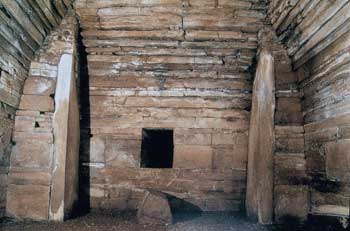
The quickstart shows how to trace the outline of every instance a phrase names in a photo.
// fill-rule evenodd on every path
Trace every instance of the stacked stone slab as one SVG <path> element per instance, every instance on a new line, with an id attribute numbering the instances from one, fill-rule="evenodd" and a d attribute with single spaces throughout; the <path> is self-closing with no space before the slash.
<path id="1" fill-rule="evenodd" d="M 311 199 L 312 205 L 311 210 L 316 213 L 323 213 L 333 215 L 348 216 L 350 204 L 350 138 L 349 134 L 350 124 L 350 101 L 348 96 L 350 87 L 350 42 L 349 44 L 350 33 L 348 32 L 310 61 L 303 68 L 304 71 L 307 67 L 308 72 L 301 75 L 301 85 L 304 91 L 305 99 L 303 102 L 303 110 L 305 118 L 305 140 L 308 170 L 311 178 Z"/>
<path id="2" fill-rule="evenodd" d="M 291 60 L 287 54 L 285 47 L 280 43 L 275 42 L 274 46 L 276 86 L 275 137 L 274 178 L 274 208 L 275 220 L 282 223 L 284 218 L 293 217 L 302 219 L 306 219 L 309 208 L 309 204 L 308 187 L 306 171 L 306 164 L 304 152 L 304 134 L 302 113 L 301 106 L 301 99 L 302 95 L 297 84 L 297 73 L 292 70 Z"/>
<path id="3" fill-rule="evenodd" d="M 284 0 L 274 0 L 270 2 L 268 14 L 274 29 L 287 46 L 288 48 L 288 55 L 292 56 L 295 69 L 299 67 L 317 54 L 331 44 L 350 29 L 349 23 L 350 17 L 350 2 L 346 0 L 329 1 L 309 0 L 298 0 L 294 1 Z"/>
<path id="4" fill-rule="evenodd" d="M 2 0 L 0 3 L 0 81 L 0 101 L 1 105 L 0 112 L 0 131 L 1 135 L 0 146 L 0 217 L 4 215 L 6 200 L 7 176 L 10 158 L 11 148 L 11 139 L 14 121 L 15 112 L 18 107 L 23 88 L 24 81 L 28 75 L 31 60 L 34 58 L 36 52 L 43 43 L 45 38 L 53 28 L 57 27 L 72 1 L 68 0 L 49 1 L 43 0 L 34 1 L 28 0 L 17 1 L 11 0 Z"/>
<path id="5" fill-rule="evenodd" d="M 36 57 L 31 63 L 29 76 L 25 81 L 23 92 L 20 102 L 19 108 L 16 112 L 11 159 L 11 164 L 8 176 L 7 209 L 7 215 L 19 218 L 29 218 L 39 220 L 59 220 L 63 219 L 62 214 L 72 201 L 76 200 L 76 196 L 69 187 L 64 185 L 67 180 L 72 187 L 76 187 L 77 172 L 78 166 L 73 163 L 79 162 L 74 159 L 74 152 L 65 151 L 70 154 L 62 158 L 62 142 L 68 139 L 72 141 L 76 139 L 69 131 L 79 134 L 79 116 L 76 98 L 63 103 L 69 104 L 68 112 L 62 112 L 62 92 L 73 88 L 65 80 L 73 74 L 76 78 L 77 74 L 72 72 L 75 65 L 77 24 L 74 16 L 67 16 L 58 28 L 50 34 Z M 71 67 L 63 59 L 68 56 L 72 58 L 68 62 Z M 70 143 L 72 151 L 78 144 Z M 69 179 L 62 173 L 69 171 Z M 65 192 L 63 196 L 57 194 L 61 193 L 61 189 Z M 78 149 L 75 149 L 76 157 L 78 156 Z M 65 82 L 61 87 L 62 77 Z M 64 207 L 61 201 L 64 196 Z M 69 130 L 61 133 L 63 129 Z"/>
<path id="6" fill-rule="evenodd" d="M 350 122 L 350 102 L 348 97 L 350 76 L 349 71 L 350 2 L 346 0 L 329 1 L 303 0 L 292 1 L 274 0 L 270 4 L 268 13 L 273 25 L 279 37 L 287 45 L 288 53 L 292 58 L 294 68 L 298 73 L 298 83 L 303 96 L 302 106 L 305 134 L 305 153 L 310 192 L 310 212 L 320 214 L 346 216 L 349 212 L 349 174 L 350 170 L 349 159 L 349 138 L 348 133 Z"/>
<path id="7" fill-rule="evenodd" d="M 187 0 L 116 1 L 99 1 L 81 0 L 76 2 L 76 11 L 80 18 L 83 40 L 88 55 L 89 83 L 89 108 L 83 106 L 84 129 L 90 136 L 82 141 L 84 149 L 81 154 L 84 162 L 86 178 L 90 178 L 89 183 L 85 188 L 90 192 L 92 208 L 100 208 L 135 209 L 142 198 L 144 187 L 166 192 L 195 204 L 205 211 L 236 211 L 242 209 L 245 197 L 248 127 L 252 85 L 252 74 L 251 69 L 257 46 L 257 33 L 263 25 L 265 5 L 262 1 Z M 174 130 L 174 161 L 172 169 L 154 169 L 140 168 L 141 138 L 142 128 L 165 128 Z"/>
<path id="8" fill-rule="evenodd" d="M 350 73 L 350 2 L 346 0 L 275 0 L 269 1 L 268 16 L 276 33 L 266 34 L 258 39 L 258 33 L 266 24 L 266 0 L 76 0 L 75 8 L 79 16 L 86 53 L 88 74 L 82 76 L 84 85 L 82 103 L 82 129 L 83 139 L 81 150 L 83 188 L 89 197 L 91 207 L 103 209 L 136 209 L 148 188 L 165 192 L 194 204 L 206 211 L 236 211 L 243 208 L 246 188 L 248 134 L 254 60 L 258 46 L 258 40 L 272 52 L 275 62 L 276 89 L 274 177 L 274 213 L 278 221 L 290 216 L 305 218 L 308 213 L 347 216 L 349 207 L 350 175 L 349 135 L 350 127 Z M 59 76 L 76 76 L 69 71 L 77 64 L 75 53 L 77 26 L 74 17 L 67 17 L 57 31 L 49 35 L 50 31 L 58 26 L 70 4 L 71 0 L 2 0 L 0 4 L 0 188 L 0 217 L 3 213 L 7 195 L 8 215 L 23 218 L 63 220 L 76 198 L 77 178 L 68 176 L 77 176 L 77 134 L 79 129 L 77 104 L 66 104 L 58 99 L 68 93 L 69 102 L 77 102 L 75 87 L 57 89 Z M 140 168 L 141 139 L 142 128 L 165 128 L 174 130 L 174 161 L 172 169 L 154 169 Z M 58 138 L 67 135 L 67 140 Z"/>

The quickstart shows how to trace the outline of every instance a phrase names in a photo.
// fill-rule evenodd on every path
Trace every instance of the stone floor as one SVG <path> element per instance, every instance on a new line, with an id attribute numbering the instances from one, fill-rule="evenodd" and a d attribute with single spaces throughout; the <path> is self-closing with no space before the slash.
<path id="1" fill-rule="evenodd" d="M 262 226 L 248 220 L 243 216 L 238 214 L 222 213 L 183 214 L 174 215 L 174 224 L 167 226 L 146 226 L 137 224 L 136 217 L 134 212 L 123 212 L 111 211 L 109 212 L 92 212 L 86 215 L 61 223 L 36 222 L 24 221 L 20 222 L 10 219 L 4 219 L 0 220 L 0 231 L 74 231 L 283 231 L 303 231 L 301 230 L 315 231 L 319 230 L 326 231 L 335 231 L 340 230 L 339 227 L 333 226 L 334 225 L 327 227 L 323 225 L 321 227 L 313 225 L 308 227 L 302 227 L 296 228 L 296 226 L 290 224 L 280 227 L 273 226 L 267 227 Z"/>
<path id="2" fill-rule="evenodd" d="M 19 222 L 9 219 L 3 219 L 0 223 L 0 231 L 17 231 L 21 230 L 26 231 L 49 231 L 53 230 L 76 231 L 100 231 L 98 230 L 109 231 L 115 230 L 122 231 L 189 231 L 215 231 L 228 230 L 232 231 L 239 230 L 250 231 L 271 230 L 251 222 L 241 216 L 242 215 L 223 213 L 184 214 L 182 214 L 174 217 L 174 224 L 167 226 L 145 226 L 137 224 L 135 213 L 131 212 L 93 212 L 86 215 L 61 223 L 33 222 L 25 221 Z"/>

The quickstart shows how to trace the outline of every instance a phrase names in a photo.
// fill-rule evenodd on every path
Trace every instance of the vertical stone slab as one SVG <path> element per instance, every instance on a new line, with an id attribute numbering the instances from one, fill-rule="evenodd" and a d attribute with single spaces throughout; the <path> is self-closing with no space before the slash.
<path id="1" fill-rule="evenodd" d="M 69 111 L 68 118 L 67 151 L 66 158 L 65 181 L 65 194 L 64 201 L 65 199 L 64 214 L 65 217 L 69 217 L 71 213 L 75 203 L 78 199 L 79 181 L 79 158 L 80 136 L 80 117 L 78 99 L 78 95 L 75 76 L 73 76 L 71 80 L 71 89 L 69 97 Z"/>
<path id="2" fill-rule="evenodd" d="M 258 219 L 261 224 L 269 224 L 273 222 L 273 162 L 274 140 L 274 121 L 275 99 L 274 90 L 275 86 L 274 71 L 274 60 L 272 54 L 263 48 L 259 56 L 258 65 L 253 89 L 252 106 L 249 134 L 248 161 L 248 176 L 246 202 L 246 207 L 248 216 Z"/>
<path id="3" fill-rule="evenodd" d="M 58 68 L 58 73 L 55 97 L 55 109 L 53 125 L 54 131 L 55 152 L 54 153 L 54 163 L 52 175 L 51 195 L 49 216 L 50 220 L 63 221 L 65 216 L 65 212 L 68 211 L 73 204 L 74 198 L 77 198 L 78 173 L 77 171 L 78 165 L 79 125 L 75 124 L 79 122 L 79 116 L 77 104 L 74 70 L 74 60 L 72 54 L 63 54 L 60 60 Z"/>

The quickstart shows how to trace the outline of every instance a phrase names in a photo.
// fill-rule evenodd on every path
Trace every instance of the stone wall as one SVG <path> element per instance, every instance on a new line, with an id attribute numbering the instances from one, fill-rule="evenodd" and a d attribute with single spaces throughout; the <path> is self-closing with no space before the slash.
<path id="1" fill-rule="evenodd" d="M 301 100 L 302 95 L 298 85 L 298 75 L 292 68 L 292 61 L 288 54 L 285 46 L 276 35 L 274 30 L 270 26 L 261 31 L 259 38 L 261 48 L 269 50 L 273 55 L 275 63 L 275 95 L 276 99 L 275 116 L 274 122 L 275 126 L 274 175 L 274 191 L 273 195 L 274 201 L 274 216 L 276 222 L 282 222 L 288 217 L 293 217 L 302 219 L 306 219 L 309 209 L 309 201 L 306 168 L 306 162 L 304 152 L 304 133 Z"/>
<path id="2" fill-rule="evenodd" d="M 280 0 L 270 1 L 269 16 L 278 36 L 286 45 L 288 49 L 288 54 L 292 59 L 294 70 L 298 71 L 298 80 L 302 95 L 302 106 L 305 134 L 305 152 L 308 177 L 307 181 L 310 189 L 310 212 L 332 215 L 343 215 L 348 213 L 349 201 L 349 174 L 349 139 L 348 134 L 350 105 L 348 97 L 349 85 L 349 56 L 350 2 L 345 0 L 329 1 L 307 0 L 288 1 Z"/>
<path id="3" fill-rule="evenodd" d="M 292 58 L 294 69 L 296 69 L 323 50 L 350 29 L 349 23 L 350 19 L 350 2 L 347 0 L 324 1 L 316 0 L 297 0 L 293 1 L 285 0 L 271 0 L 269 6 L 268 15 L 278 36 L 281 38 L 288 48 L 288 53 Z"/>
<path id="4" fill-rule="evenodd" d="M 13 140 L 13 144 L 8 177 L 7 207 L 6 211 L 8 216 L 19 218 L 29 218 L 39 220 L 63 220 L 63 212 L 67 212 L 64 197 L 70 204 L 73 199 L 66 195 L 65 191 L 71 192 L 77 183 L 65 186 L 65 173 L 70 175 L 70 182 L 76 182 L 78 166 L 74 166 L 74 161 L 66 164 L 66 158 L 70 160 L 74 159 L 74 153 L 67 149 L 74 150 L 74 143 L 66 144 L 77 140 L 75 136 L 68 132 L 74 124 L 68 125 L 68 121 L 79 125 L 79 113 L 77 115 L 77 99 L 73 100 L 67 97 L 75 88 L 74 83 L 77 77 L 75 65 L 76 57 L 76 41 L 78 29 L 76 20 L 74 16 L 67 16 L 56 30 L 49 35 L 31 63 L 28 77 L 25 81 L 19 107 L 16 113 Z M 79 126 L 75 130 L 75 134 L 79 134 Z M 70 153 L 70 157 L 65 157 L 66 153 Z M 66 165 L 72 167 L 66 170 Z M 77 157 L 78 150 L 75 151 Z M 73 76 L 73 84 L 71 79 Z"/>
<path id="5" fill-rule="evenodd" d="M 14 122 L 15 112 L 18 107 L 24 82 L 27 76 L 30 66 L 30 62 L 34 57 L 36 52 L 40 47 L 51 30 L 58 25 L 72 0 L 46 1 L 35 1 L 23 0 L 19 2 L 11 0 L 2 0 L 0 3 L 0 105 L 1 103 L 0 112 L 0 217 L 4 215 L 6 200 L 7 176 L 10 158 L 11 148 L 11 139 Z"/>
<path id="6" fill-rule="evenodd" d="M 276 220 L 280 221 L 289 216 L 305 218 L 308 213 L 346 216 L 349 207 L 350 173 L 350 100 L 349 96 L 350 58 L 350 2 L 346 0 L 270 0 L 268 9 L 265 0 L 76 0 L 75 6 L 81 25 L 84 53 L 82 57 L 81 130 L 78 124 L 77 74 L 76 39 L 78 27 L 74 17 L 69 16 L 59 25 L 72 0 L 44 1 L 23 1 L 2 0 L 0 7 L 0 217 L 3 216 L 7 196 L 8 215 L 23 218 L 61 220 L 68 214 L 77 198 L 77 149 L 80 129 L 82 137 L 80 154 L 82 189 L 82 199 L 88 199 L 90 207 L 102 209 L 136 209 L 145 189 L 152 188 L 183 199 L 206 211 L 236 211 L 244 208 L 246 185 L 248 134 L 252 85 L 255 68 L 254 60 L 259 45 L 268 47 L 275 59 L 276 91 L 274 177 L 274 209 Z M 165 169 L 141 168 L 142 128 L 165 128 L 174 130 L 174 157 L 173 168 Z M 270 30 L 258 37 L 258 32 L 271 26 L 276 34 Z M 58 84 L 60 76 L 74 77 Z M 272 25 L 266 22 L 266 10 Z M 59 26 L 53 33 L 48 32 Z M 59 101 L 64 97 L 68 102 Z M 68 72 L 75 66 L 73 73 Z"/>
<path id="7" fill-rule="evenodd" d="M 252 83 L 252 68 L 257 46 L 257 33 L 264 23 L 265 13 L 264 1 L 247 0 L 241 1 L 210 0 L 118 1 L 99 1 L 81 0 L 76 2 L 76 10 L 80 18 L 83 40 L 87 53 L 89 81 L 87 85 L 89 95 L 84 97 L 87 102 L 82 102 L 83 132 L 87 136 L 82 142 L 81 158 L 84 168 L 85 190 L 90 196 L 90 207 L 95 208 L 135 209 L 146 188 L 150 188 L 163 191 L 192 203 L 207 211 L 234 211 L 244 208 L 246 180 L 247 145 Z M 174 130 L 174 162 L 172 169 L 162 169 L 140 168 L 142 128 L 166 128 Z"/>
<path id="8" fill-rule="evenodd" d="M 350 82 L 350 31 L 342 36 L 331 45 L 312 59 L 300 70 L 301 74 L 301 86 L 304 92 L 303 109 L 305 120 L 305 140 L 308 171 L 311 177 L 311 193 L 312 211 L 316 213 L 321 213 L 345 215 L 349 213 L 350 191 L 350 138 L 349 134 L 350 124 L 350 100 L 349 96 Z"/>

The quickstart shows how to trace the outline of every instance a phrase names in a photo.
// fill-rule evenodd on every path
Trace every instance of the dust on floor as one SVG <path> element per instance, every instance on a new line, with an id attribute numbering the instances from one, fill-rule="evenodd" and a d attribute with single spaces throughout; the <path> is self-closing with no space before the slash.
<path id="1" fill-rule="evenodd" d="M 191 214 L 180 214 L 174 216 L 174 224 L 166 226 L 148 225 L 141 225 L 137 223 L 135 212 L 126 212 L 110 211 L 108 212 L 92 212 L 86 215 L 73 219 L 67 221 L 63 223 L 49 222 L 40 222 L 24 221 L 20 222 L 8 219 L 4 219 L 0 224 L 0 230 L 5 231 L 77 231 L 157 231 L 266 231 L 271 230 L 267 227 L 261 226 L 248 220 L 241 215 L 228 213 L 213 213 Z"/>

